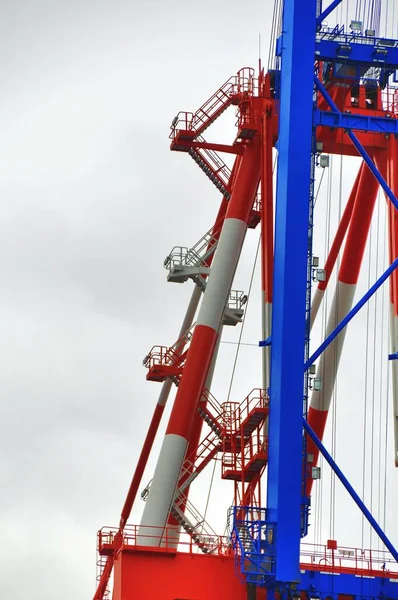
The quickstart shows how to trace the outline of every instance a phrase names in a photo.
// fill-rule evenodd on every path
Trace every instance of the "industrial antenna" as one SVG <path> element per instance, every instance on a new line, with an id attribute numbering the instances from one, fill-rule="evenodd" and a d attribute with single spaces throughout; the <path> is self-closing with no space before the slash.
<path id="1" fill-rule="evenodd" d="M 94 600 L 254 600 L 280 598 L 347 600 L 357 598 L 398 599 L 398 554 L 396 547 L 337 464 L 333 452 L 322 443 L 339 365 L 345 358 L 343 350 L 346 328 L 388 278 L 390 293 L 390 355 L 385 348 L 385 364 L 389 359 L 393 397 L 386 416 L 396 435 L 389 453 L 398 465 L 398 89 L 395 84 L 398 65 L 398 41 L 387 36 L 394 13 L 378 0 L 333 0 L 326 8 L 320 0 L 275 0 L 269 69 L 242 68 L 230 78 L 195 112 L 180 112 L 171 123 L 171 151 L 188 154 L 220 192 L 221 202 L 213 225 L 192 248 L 175 246 L 164 260 L 168 281 L 193 285 L 192 295 L 176 341 L 170 346 L 154 346 L 144 359 L 148 379 L 162 387 L 117 528 L 102 528 L 98 534 L 98 580 Z M 234 277 L 247 233 L 256 228 L 261 230 L 262 323 L 258 330 L 259 351 L 262 355 L 262 388 L 253 390 L 237 401 L 215 398 L 210 391 L 223 331 L 225 327 L 241 327 L 249 295 L 233 289 Z M 328 465 L 379 538 L 377 550 L 342 548 L 334 538 L 313 546 L 306 542 L 307 531 L 318 516 L 313 498 L 319 482 L 321 456 L 324 467 Z M 322 263 L 313 253 L 313 237 L 322 227 L 315 204 L 316 190 L 335 155 L 357 157 L 358 173 Z M 191 484 L 215 459 L 220 463 L 222 479 L 234 487 L 234 501 L 222 523 L 209 525 L 192 504 Z M 384 274 L 374 278 L 362 298 L 355 294 L 377 199 L 380 189 L 386 199 L 389 255 Z M 144 505 L 140 524 L 127 523 L 168 398 L 173 387 L 177 390 L 152 481 L 140 490 Z M 227 109 L 236 111 L 237 122 L 230 144 L 208 143 L 203 135 Z M 311 334 L 321 308 L 329 314 L 319 345 Z M 273 190 L 273 160 L 277 153 L 276 197 Z M 337 215 L 337 205 L 329 197 L 329 215 Z M 386 32 L 380 35 L 381 14 L 385 14 Z M 334 299 L 325 307 L 327 292 Z M 110 597 L 110 580 L 113 572 L 113 591 Z M 359 363 L 358 370 L 364 372 L 367 365 Z M 328 20 L 344 21 L 330 26 Z M 221 535 L 227 522 L 227 535 Z"/>

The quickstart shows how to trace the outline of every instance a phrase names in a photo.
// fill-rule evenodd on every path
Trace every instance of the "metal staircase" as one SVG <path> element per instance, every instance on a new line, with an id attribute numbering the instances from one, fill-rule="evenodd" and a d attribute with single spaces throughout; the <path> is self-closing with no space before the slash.
<path id="1" fill-rule="evenodd" d="M 268 414 L 268 394 L 263 390 L 253 390 L 241 403 L 227 402 L 220 405 L 208 390 L 204 388 L 198 412 L 209 428 L 209 432 L 200 443 L 194 456 L 188 456 L 183 463 L 178 484 L 170 512 L 177 522 L 189 535 L 202 552 L 211 553 L 217 549 L 218 537 L 194 506 L 188 501 L 187 490 L 199 474 L 219 452 L 223 452 L 222 465 L 224 478 L 250 485 L 265 466 L 266 456 L 264 448 L 267 444 L 267 439 L 263 433 L 260 438 L 258 432 L 263 429 L 264 420 Z M 264 564 L 270 561 L 264 558 L 263 551 L 256 540 L 255 532 L 245 513 L 245 518 L 234 510 L 234 520 L 231 536 L 238 562 L 250 571 L 250 581 L 258 581 L 260 564 L 262 577 L 268 576 L 268 569 L 264 570 Z M 141 493 L 142 500 L 146 500 L 149 494 L 151 481 Z M 249 514 L 253 517 L 254 509 L 257 515 L 263 509 L 251 508 Z"/>
<path id="2" fill-rule="evenodd" d="M 210 180 L 228 200 L 232 194 L 228 186 L 230 185 L 231 170 L 214 150 L 203 148 L 189 148 L 188 153 L 191 157 L 198 165 Z M 197 136 L 197 141 L 204 143 L 207 141 L 201 136 Z"/>
<path id="3" fill-rule="evenodd" d="M 255 507 L 247 507 L 237 506 L 232 508 L 233 516 L 233 520 L 231 536 L 232 545 L 234 550 L 236 567 L 239 570 L 243 580 L 247 583 L 261 586 L 265 586 L 275 577 L 275 539 L 276 531 L 275 524 L 267 521 L 266 509 Z"/>
<path id="4" fill-rule="evenodd" d="M 210 271 L 210 264 L 209 260 L 215 252 L 218 242 L 218 235 L 214 235 L 212 227 L 190 249 L 180 246 L 175 246 L 164 260 L 164 266 L 169 272 L 167 278 L 168 281 L 181 283 L 186 281 L 196 275 L 208 275 Z"/>
<path id="5" fill-rule="evenodd" d="M 218 551 L 219 537 L 214 531 L 184 494 L 180 494 L 173 504 L 170 512 L 182 528 L 190 535 L 192 539 L 203 553 L 210 553 Z"/>

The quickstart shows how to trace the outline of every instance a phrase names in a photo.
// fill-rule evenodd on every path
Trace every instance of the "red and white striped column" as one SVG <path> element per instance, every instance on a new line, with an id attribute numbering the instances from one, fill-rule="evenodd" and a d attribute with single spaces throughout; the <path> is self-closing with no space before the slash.
<path id="1" fill-rule="evenodd" d="M 236 178 L 216 252 L 197 320 L 186 362 L 155 471 L 150 491 L 141 521 L 138 543 L 143 545 L 158 546 L 166 523 L 190 437 L 197 408 L 210 366 L 225 308 L 239 258 L 260 176 L 260 139 L 256 134 L 245 148 Z"/>
<path id="2" fill-rule="evenodd" d="M 131 484 L 121 513 L 121 517 L 119 527 L 123 529 L 130 515 L 133 504 L 143 475 L 164 410 L 166 404 L 173 384 L 172 380 L 169 378 L 163 382 L 162 387 L 141 452 Z M 192 325 L 199 303 L 201 296 L 201 289 L 195 286 L 181 327 L 178 339 L 182 338 L 184 334 Z"/>
<path id="3" fill-rule="evenodd" d="M 324 267 L 326 274 L 326 280 L 319 283 L 314 295 L 311 305 L 311 329 L 314 323 L 324 296 L 325 291 L 327 287 L 348 228 L 351 218 L 361 175 L 364 167 L 364 163 L 362 163 L 358 173 L 338 227 L 333 243 L 330 249 L 328 257 Z"/>
<path id="4" fill-rule="evenodd" d="M 203 423 L 203 417 L 196 411 L 191 435 L 186 454 L 186 458 L 192 459 L 192 463 L 194 463 L 200 441 Z M 167 535 L 163 537 L 164 545 L 170 548 L 178 546 L 181 527 L 170 512 L 168 519 L 167 528 Z M 222 331 L 220 331 L 211 362 L 210 368 L 206 379 L 205 386 L 206 390 L 210 391 L 214 374 L 221 339 Z M 177 489 L 181 487 L 192 474 L 193 469 L 189 469 L 181 474 L 177 485 Z M 207 398 L 205 394 L 201 394 L 200 406 L 206 407 L 207 403 Z M 183 494 L 188 500 L 190 484 L 184 488 Z M 186 502 L 179 502 L 179 509 L 185 512 Z"/>
<path id="5" fill-rule="evenodd" d="M 170 547 L 177 547 L 179 539 L 180 527 L 174 516 L 170 513 L 168 518 L 167 529 L 167 534 L 163 538 L 164 544 Z M 194 420 L 193 428 L 186 455 L 188 457 L 196 453 L 199 443 L 203 422 L 202 418 L 197 411 Z M 224 197 L 219 210 L 213 229 L 213 238 L 208 247 L 209 250 L 211 244 L 218 242 L 225 218 L 228 205 L 228 200 Z M 210 367 L 205 384 L 205 388 L 210 391 L 222 333 L 222 325 L 221 325 L 216 346 L 213 355 Z M 240 160 L 240 156 L 237 156 L 231 174 L 229 183 L 232 190 Z M 178 482 L 177 489 L 184 483 L 191 473 L 187 472 L 182 474 Z M 211 267 L 214 257 L 214 252 L 207 260 L 207 265 Z M 201 395 L 200 402 L 206 405 L 207 399 L 204 395 Z M 188 499 L 189 491 L 189 486 L 184 490 L 184 494 Z M 180 510 L 185 510 L 185 502 L 179 505 Z M 203 279 L 208 279 L 205 274 Z"/>
<path id="6" fill-rule="evenodd" d="M 378 189 L 378 183 L 367 167 L 362 167 L 361 173 L 343 255 L 337 283 L 327 325 L 326 338 L 351 309 L 372 217 Z M 308 416 L 308 422 L 318 436 L 322 441 L 332 396 L 345 337 L 346 329 L 343 330 L 321 356 L 317 370 L 316 377 L 321 379 L 323 388 L 319 391 L 313 391 Z M 307 453 L 312 454 L 314 458 L 313 466 L 317 464 L 319 452 L 312 441 L 308 439 L 307 446 Z M 307 494 L 310 494 L 313 480 L 309 479 L 307 483 Z"/>

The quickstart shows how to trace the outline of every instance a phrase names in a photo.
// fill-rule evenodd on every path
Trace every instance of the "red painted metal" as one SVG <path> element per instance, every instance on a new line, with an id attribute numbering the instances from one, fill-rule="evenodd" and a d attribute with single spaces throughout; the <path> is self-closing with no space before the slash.
<path id="1" fill-rule="evenodd" d="M 115 583 L 113 600 L 135 600 L 139 598 L 162 600 L 170 600 L 170 598 L 204 600 L 246 600 L 246 588 L 237 580 L 234 568 L 234 559 L 229 539 L 219 535 L 215 541 L 213 553 L 209 555 L 197 554 L 196 546 L 188 535 L 181 536 L 178 551 L 174 545 L 174 530 L 170 530 L 171 543 L 168 545 L 168 530 L 163 537 L 163 545 L 151 548 L 137 546 L 138 526 L 127 526 L 123 541 L 123 546 L 115 562 Z M 337 544 L 332 546 L 301 544 L 300 570 L 328 572 L 338 574 L 352 574 L 363 577 L 372 577 L 387 578 L 398 581 L 398 568 L 385 552 L 342 547 Z M 104 527 L 98 534 L 98 549 L 100 556 L 106 556 L 112 553 L 114 530 Z M 264 590 L 259 590 L 258 600 L 266 598 Z"/>
<path id="2" fill-rule="evenodd" d="M 253 69 L 244 68 L 231 78 L 194 113 L 179 113 L 172 123 L 171 149 L 189 153 L 224 196 L 213 231 L 216 244 L 225 221 L 240 220 L 249 228 L 254 228 L 261 219 L 262 237 L 262 286 L 265 302 L 272 303 L 273 226 L 272 150 L 278 136 L 278 117 L 271 75 L 261 71 L 257 81 Z M 268 413 L 268 396 L 261 390 L 249 396 L 243 403 L 230 402 L 219 405 L 204 386 L 219 332 L 211 326 L 200 324 L 171 347 L 154 347 L 146 358 L 147 380 L 162 381 L 172 377 L 179 386 L 166 433 L 183 437 L 189 443 L 177 488 L 184 485 L 188 477 L 203 470 L 210 461 L 221 453 L 222 476 L 235 482 L 235 505 L 261 505 L 261 477 L 267 461 L 267 435 L 264 426 Z M 231 546 L 228 539 L 217 537 L 214 555 L 206 556 L 196 554 L 198 547 L 191 536 L 182 537 L 176 549 L 175 521 L 169 516 L 170 534 L 167 527 L 156 549 L 136 547 L 137 529 L 126 525 L 164 407 L 157 405 L 122 512 L 119 530 L 99 532 L 99 553 L 102 558 L 99 585 L 93 600 L 103 600 L 113 564 L 115 568 L 114 600 L 144 598 L 192 598 L 196 600 L 229 599 L 244 600 L 246 591 L 236 583 Z M 362 166 L 347 204 L 326 263 L 327 281 L 319 285 L 320 291 L 325 289 L 344 239 L 347 234 L 339 280 L 353 285 L 357 280 L 374 202 L 374 182 L 367 169 Z M 384 571 L 375 555 L 354 552 L 355 563 L 346 564 L 346 556 L 338 554 L 339 548 L 335 545 L 303 551 L 302 568 L 362 575 L 398 578 L 398 574 Z M 353 97 L 350 88 L 335 83 L 332 78 L 327 89 L 341 111 L 349 111 L 353 114 L 398 117 L 397 94 L 379 93 L 370 105 L 364 86 L 359 86 L 357 97 Z M 393 190 L 398 191 L 396 141 L 381 134 L 362 132 L 357 135 L 368 152 L 374 156 Z M 237 134 L 232 144 L 209 143 L 201 136 L 231 105 L 236 109 Z M 345 131 L 319 127 L 316 140 L 323 142 L 323 152 L 342 155 L 358 155 Z M 398 254 L 398 225 L 397 210 L 389 208 L 390 259 Z M 327 412 L 309 410 L 309 422 L 321 438 L 326 422 Z M 391 286 L 391 299 L 398 316 L 398 272 L 394 273 Z M 218 155 L 217 151 L 236 155 L 232 172 Z M 203 418 L 217 427 L 217 432 L 202 434 Z M 183 510 L 190 490 L 188 485 L 178 501 Z M 329 110 L 323 99 L 319 98 L 319 109 Z M 317 456 L 317 451 L 309 445 L 308 451 Z M 206 569 L 206 579 L 198 574 Z M 260 180 L 260 194 L 256 195 Z M 258 600 L 265 597 L 261 591 Z"/>
<path id="3" fill-rule="evenodd" d="M 321 290 L 325 290 L 327 286 L 334 268 L 346 234 L 351 218 L 360 179 L 364 165 L 362 164 L 360 168 L 345 208 L 341 219 L 325 265 L 326 276 L 326 280 L 319 283 L 318 288 Z"/>

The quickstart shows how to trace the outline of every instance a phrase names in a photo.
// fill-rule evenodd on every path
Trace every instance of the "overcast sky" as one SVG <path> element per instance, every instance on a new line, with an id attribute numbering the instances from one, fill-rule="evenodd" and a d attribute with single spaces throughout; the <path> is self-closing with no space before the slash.
<path id="1" fill-rule="evenodd" d="M 167 283 L 162 261 L 174 245 L 192 246 L 211 226 L 221 198 L 189 156 L 169 153 L 169 125 L 179 110 L 195 110 L 238 68 L 258 63 L 258 33 L 262 33 L 263 59 L 267 62 L 272 2 L 265 0 L 203 2 L 140 0 L 5 0 L 0 11 L 0 257 L 0 347 L 2 406 L 0 528 L 0 595 L 15 600 L 89 599 L 95 588 L 95 533 L 102 525 L 117 525 L 124 498 L 160 387 L 146 382 L 142 359 L 154 344 L 172 344 L 176 338 L 192 286 Z M 242 348 L 233 385 L 234 399 L 242 399 L 251 389 L 261 384 L 259 350 L 249 346 Z M 340 392 L 343 418 L 341 433 L 344 443 L 356 410 L 363 416 L 363 374 L 353 380 L 349 366 Z M 214 392 L 221 402 L 227 396 L 236 347 L 224 344 L 221 351 L 222 368 L 216 375 Z M 247 291 L 258 240 L 258 230 L 250 235 L 234 287 Z M 260 337 L 258 296 L 253 295 L 243 340 L 256 345 Z M 221 141 L 233 139 L 234 111 L 215 130 Z M 362 437 L 358 435 L 357 459 L 350 456 L 347 465 L 354 476 L 361 467 Z M 358 335 L 364 335 L 364 322 L 358 322 L 356 336 L 346 338 L 362 361 Z M 209 518 L 220 533 L 224 530 L 225 513 L 209 510 Z M 221 487 L 226 507 L 231 503 L 232 486 Z M 329 537 L 326 501 L 322 542 Z M 131 520 L 138 521 L 143 506 L 138 501 Z M 238 340 L 239 329 L 226 332 L 226 340 Z M 150 479 L 157 454 L 152 458 L 143 483 Z M 344 503 L 341 532 L 346 529 L 348 509 Z M 347 398 L 356 398 L 358 406 L 347 411 Z M 207 495 L 205 473 L 198 503 Z M 345 177 L 344 192 L 348 191 L 353 173 Z M 318 253 L 322 258 L 323 238 L 321 234 Z M 337 166 L 333 185 L 339 190 Z M 390 468 L 389 481 L 397 475 Z M 326 190 L 318 202 L 326 202 Z"/>

